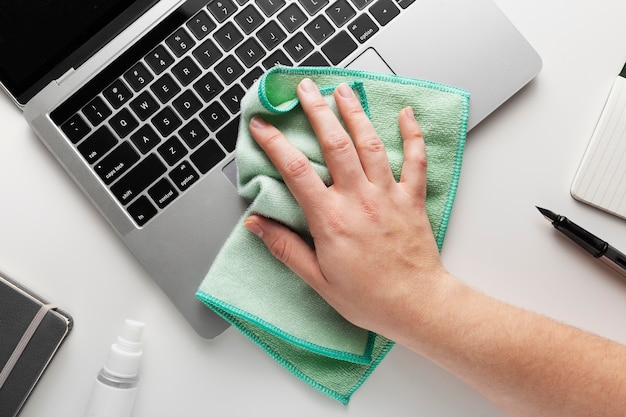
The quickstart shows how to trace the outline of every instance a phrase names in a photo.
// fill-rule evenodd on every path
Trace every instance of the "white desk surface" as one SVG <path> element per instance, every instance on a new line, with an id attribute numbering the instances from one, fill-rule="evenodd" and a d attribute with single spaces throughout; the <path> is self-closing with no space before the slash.
<path id="1" fill-rule="evenodd" d="M 18 109 L 4 96 L 0 97 L 0 269 L 69 311 L 75 317 L 75 327 L 22 412 L 23 417 L 81 416 L 94 378 L 126 317 L 146 321 L 141 387 L 133 416 L 273 415 L 278 416 L 502 416 L 498 410 L 464 383 L 409 350 L 396 346 L 345 407 L 299 381 L 233 328 L 212 342 L 198 338 L 24 122 Z M 443 260 L 448 269 L 468 283 L 493 296 L 625 343 L 626 282 L 556 232 L 535 209 L 535 204 L 563 214 L 626 251 L 626 222 L 573 200 L 568 190 L 613 81 L 626 60 L 626 3 L 621 0 L 574 1 L 570 0 L 495 0 L 543 57 L 543 70 L 533 82 L 469 134 L 460 184 L 443 250 Z"/>

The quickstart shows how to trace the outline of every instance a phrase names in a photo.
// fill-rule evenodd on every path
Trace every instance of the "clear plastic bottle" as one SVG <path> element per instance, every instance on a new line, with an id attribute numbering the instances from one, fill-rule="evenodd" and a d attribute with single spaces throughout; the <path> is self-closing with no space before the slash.
<path id="1" fill-rule="evenodd" d="M 132 412 L 135 398 L 138 389 L 140 360 L 142 355 L 141 339 L 144 323 L 132 320 L 126 320 L 121 334 L 111 348 L 106 363 L 97 376 L 94 384 L 85 415 L 85 417 L 130 417 Z"/>

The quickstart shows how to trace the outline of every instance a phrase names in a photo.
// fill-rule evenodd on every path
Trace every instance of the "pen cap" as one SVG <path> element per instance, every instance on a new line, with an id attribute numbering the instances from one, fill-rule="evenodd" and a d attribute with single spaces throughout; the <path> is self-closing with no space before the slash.
<path id="1" fill-rule="evenodd" d="M 132 320 L 126 320 L 122 332 L 118 337 L 115 343 L 111 346 L 107 360 L 104 368 L 110 375 L 121 378 L 132 378 L 137 376 L 140 364 L 140 360 L 143 353 L 141 347 L 141 338 L 144 327 L 144 323 Z"/>

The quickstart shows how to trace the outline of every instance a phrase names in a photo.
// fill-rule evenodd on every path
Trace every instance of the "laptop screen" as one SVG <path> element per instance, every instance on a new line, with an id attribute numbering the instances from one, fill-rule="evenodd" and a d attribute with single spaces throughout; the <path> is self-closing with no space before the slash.
<path id="1" fill-rule="evenodd" d="M 43 86 L 64 74 L 69 68 L 78 66 L 130 23 L 157 0 L 0 0 L 0 81 L 14 98 L 23 104 Z"/>

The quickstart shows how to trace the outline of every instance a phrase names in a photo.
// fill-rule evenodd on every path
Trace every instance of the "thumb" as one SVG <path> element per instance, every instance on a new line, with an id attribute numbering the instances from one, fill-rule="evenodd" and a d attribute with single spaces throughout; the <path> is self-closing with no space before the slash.
<path id="1" fill-rule="evenodd" d="M 316 253 L 299 235 L 287 227 L 273 220 L 257 215 L 251 215 L 244 222 L 244 226 L 263 241 L 273 256 L 283 263 L 312 287 L 316 290 L 326 281 L 320 269 Z"/>

